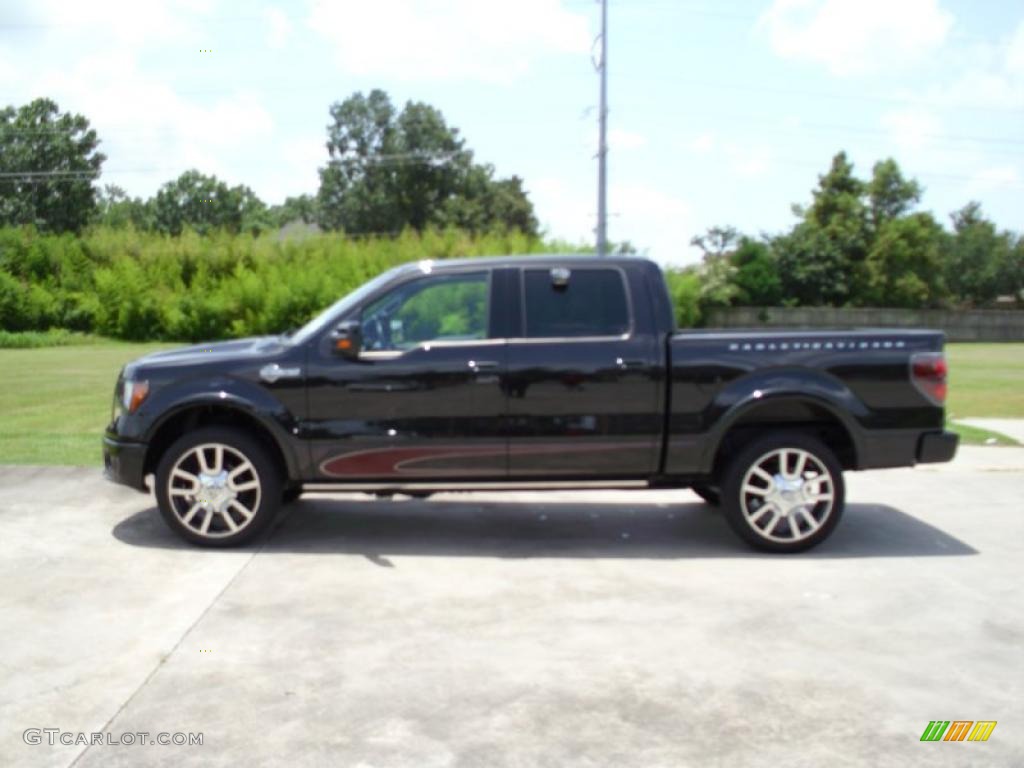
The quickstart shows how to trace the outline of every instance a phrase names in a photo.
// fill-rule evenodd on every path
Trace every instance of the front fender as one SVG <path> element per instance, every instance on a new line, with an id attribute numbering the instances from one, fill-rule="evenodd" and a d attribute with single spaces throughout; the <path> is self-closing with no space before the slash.
<path id="1" fill-rule="evenodd" d="M 712 425 L 707 432 L 699 463 L 701 472 L 710 473 L 722 441 L 733 427 L 756 411 L 762 411 L 766 421 L 771 421 L 773 411 L 780 411 L 788 404 L 807 404 L 824 411 L 842 425 L 852 439 L 857 457 L 862 455 L 863 438 L 858 419 L 868 415 L 868 408 L 848 387 L 835 377 L 823 372 L 804 369 L 776 369 L 767 371 L 758 371 L 729 383 L 718 392 L 708 409 L 707 423 Z"/>
<path id="2" fill-rule="evenodd" d="M 198 407 L 222 408 L 238 412 L 260 424 L 276 442 L 286 462 L 289 475 L 294 477 L 299 466 L 293 444 L 298 419 L 266 388 L 245 380 L 228 376 L 221 376 L 208 379 L 176 382 L 160 389 L 147 399 L 141 411 L 154 414 L 154 418 L 147 420 L 140 436 L 143 442 L 150 443 L 166 423 L 186 411 Z M 300 381 L 290 386 L 305 386 Z"/>

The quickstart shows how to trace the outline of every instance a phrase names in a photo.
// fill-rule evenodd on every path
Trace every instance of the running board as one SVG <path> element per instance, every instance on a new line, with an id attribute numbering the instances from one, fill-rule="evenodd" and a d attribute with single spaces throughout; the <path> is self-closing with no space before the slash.
<path id="1" fill-rule="evenodd" d="M 646 480 L 563 481 L 525 481 L 464 482 L 452 483 L 439 482 L 377 483 L 334 483 L 330 484 L 316 483 L 302 484 L 302 493 L 338 493 L 351 492 L 402 493 L 409 491 L 420 493 L 427 491 L 438 493 L 458 491 L 492 491 L 567 490 L 602 489 L 606 490 L 650 488 L 651 484 Z"/>

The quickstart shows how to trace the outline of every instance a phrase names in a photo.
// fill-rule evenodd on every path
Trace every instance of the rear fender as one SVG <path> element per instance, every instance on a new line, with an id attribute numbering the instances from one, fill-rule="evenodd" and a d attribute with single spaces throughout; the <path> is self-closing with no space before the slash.
<path id="1" fill-rule="evenodd" d="M 818 411 L 822 411 L 845 429 L 853 444 L 855 465 L 863 450 L 863 438 L 858 419 L 868 416 L 868 409 L 851 390 L 836 378 L 826 373 L 804 369 L 758 371 L 728 384 L 715 397 L 709 410 L 709 422 L 714 426 L 708 431 L 699 462 L 699 471 L 704 474 L 710 474 L 723 440 L 734 427 L 749 418 L 762 417 L 765 422 L 771 423 L 792 406 L 807 405 Z"/>

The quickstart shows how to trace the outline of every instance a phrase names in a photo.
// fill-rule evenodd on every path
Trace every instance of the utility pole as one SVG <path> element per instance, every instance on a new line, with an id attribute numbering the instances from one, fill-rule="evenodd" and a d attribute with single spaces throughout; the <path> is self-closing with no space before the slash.
<path id="1" fill-rule="evenodd" d="M 607 152 L 607 69 L 608 34 L 607 29 L 607 0 L 601 0 L 601 22 L 600 89 L 598 160 L 599 164 L 598 179 L 597 246 L 598 257 L 607 256 Z"/>

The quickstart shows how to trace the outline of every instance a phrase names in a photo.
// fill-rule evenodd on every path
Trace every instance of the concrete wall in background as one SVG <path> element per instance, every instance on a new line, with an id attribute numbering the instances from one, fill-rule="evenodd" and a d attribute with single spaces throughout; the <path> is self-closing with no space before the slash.
<path id="1" fill-rule="evenodd" d="M 706 326 L 710 328 L 812 328 L 899 327 L 944 330 L 948 341 L 1024 341 L 1024 311 L 1002 310 L 974 310 L 970 311 L 811 307 L 805 308 L 777 308 L 736 307 L 710 310 L 706 319 Z"/>

